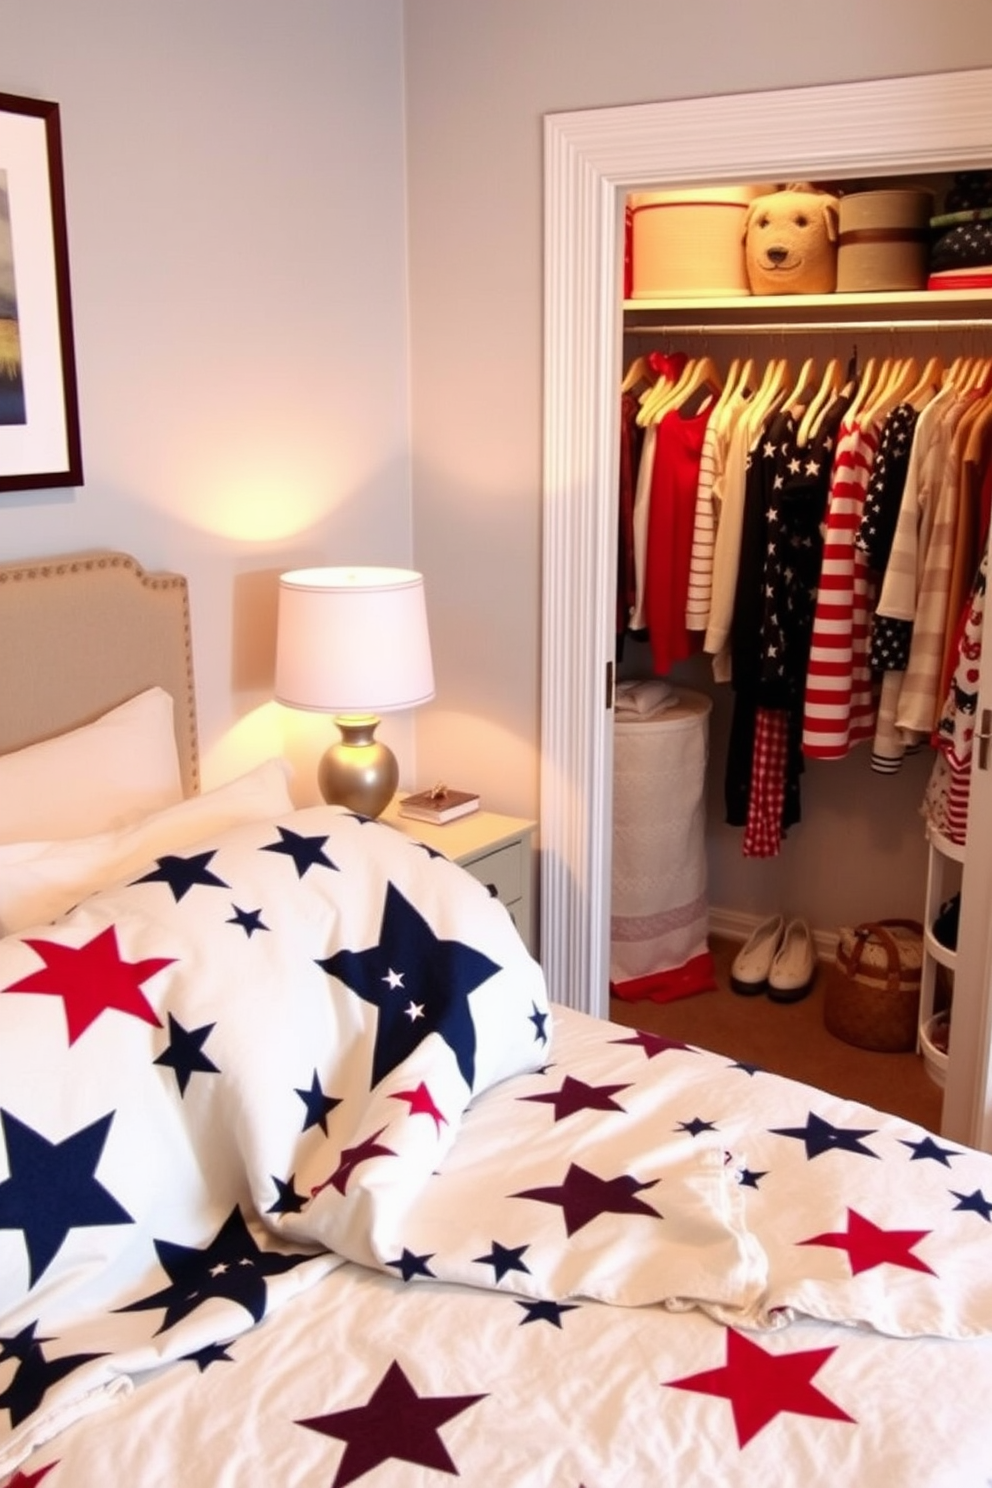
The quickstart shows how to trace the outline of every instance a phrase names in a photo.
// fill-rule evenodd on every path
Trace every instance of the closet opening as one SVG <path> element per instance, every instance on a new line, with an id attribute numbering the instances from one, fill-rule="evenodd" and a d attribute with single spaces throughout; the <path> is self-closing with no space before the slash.
<path id="1" fill-rule="evenodd" d="M 978 102 L 989 80 L 979 72 L 553 116 L 547 120 L 547 227 L 545 546 L 542 825 L 542 956 L 554 996 L 601 1014 L 608 1009 L 613 717 L 602 705 L 602 679 L 615 649 L 617 390 L 625 370 L 659 329 L 667 341 L 680 328 L 694 350 L 728 367 L 758 335 L 798 373 L 805 360 L 791 349 L 810 337 L 808 354 L 824 360 L 894 356 L 906 337 L 902 311 L 889 302 L 865 324 L 847 324 L 848 305 L 802 306 L 802 326 L 787 328 L 766 301 L 721 306 L 731 324 L 718 330 L 696 304 L 621 304 L 624 209 L 628 194 L 686 186 L 754 181 L 943 182 L 959 168 L 988 168 L 992 139 Z M 846 759 L 817 762 L 803 777 L 803 815 L 777 859 L 761 865 L 759 884 L 740 854 L 740 835 L 724 823 L 722 784 L 711 767 L 707 777 L 708 895 L 716 928 L 740 933 L 775 901 L 799 914 L 819 899 L 807 916 L 820 931 L 905 908 L 908 897 L 922 910 L 927 854 L 919 808 L 928 770 L 925 757 L 906 761 L 894 780 L 872 779 L 867 759 L 856 749 Z M 976 1104 L 988 1078 L 987 947 L 978 945 L 977 987 L 956 1061 L 952 1124 L 960 1134 L 981 1120 Z M 714 696 L 710 756 L 717 768 L 730 725 L 727 700 L 707 673 L 707 659 L 693 656 L 678 663 L 678 677 Z M 985 306 L 955 309 L 962 355 L 989 345 Z M 637 641 L 625 644 L 619 675 L 650 674 L 651 664 Z M 938 311 L 912 333 L 948 340 L 944 296 Z M 882 814 L 857 809 L 868 793 L 885 796 Z"/>
<path id="2" fill-rule="evenodd" d="M 630 194 L 627 201 L 618 499 L 617 713 L 615 731 L 611 906 L 611 1013 L 617 1020 L 722 1049 L 934 1126 L 940 1121 L 940 1051 L 923 1065 L 912 1004 L 922 976 L 922 938 L 902 923 L 869 942 L 872 959 L 896 952 L 909 962 L 894 996 L 868 985 L 857 994 L 833 965 L 840 932 L 869 921 L 923 922 L 929 854 L 921 819 L 935 762 L 929 727 L 909 747 L 893 723 L 907 656 L 888 657 L 887 636 L 909 653 L 908 626 L 882 618 L 906 604 L 886 570 L 919 412 L 953 383 L 963 392 L 988 382 L 992 273 L 950 271 L 977 292 L 942 296 L 933 289 L 961 234 L 945 239 L 971 193 L 992 190 L 992 178 L 970 176 L 858 177 L 788 192 L 765 183 Z M 838 430 L 845 409 L 857 414 L 869 501 L 858 532 L 868 631 L 864 637 L 863 715 L 836 740 L 822 740 L 808 658 Z M 732 958 L 753 932 L 768 954 L 791 921 L 790 954 L 810 929 L 820 962 L 802 1013 L 727 996 Z M 673 832 L 697 786 L 673 754 L 686 732 L 675 705 L 699 697 L 709 701 L 705 805 L 710 958 L 685 929 L 701 912 L 692 845 Z M 811 268 L 797 251 L 793 275 L 812 283 L 810 293 L 760 293 L 774 278 L 755 254 L 749 268 L 742 238 L 748 221 L 759 246 L 763 233 L 811 239 Z M 941 1035 L 951 999 L 953 974 L 944 966 L 926 1007 Z M 768 734 L 755 738 L 754 711 L 773 736 L 787 721 L 796 746 L 790 761 L 769 758 Z M 767 995 L 798 999 L 784 949 Z M 977 531 L 962 532 L 961 571 L 977 572 Z M 740 434 L 745 415 L 752 420 L 747 495 Z M 669 1004 L 714 986 L 722 995 L 675 1007 Z M 949 653 L 961 595 L 945 611 Z M 668 857 L 673 844 L 685 860 L 684 874 L 673 874 Z M 981 258 L 981 228 L 964 227 Z M 883 679 L 889 661 L 904 669 Z"/>

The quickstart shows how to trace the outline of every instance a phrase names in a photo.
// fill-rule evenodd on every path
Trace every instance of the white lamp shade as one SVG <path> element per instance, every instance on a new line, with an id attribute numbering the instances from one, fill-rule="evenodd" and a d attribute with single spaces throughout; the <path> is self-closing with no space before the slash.
<path id="1" fill-rule="evenodd" d="M 380 567 L 307 568 L 282 574 L 279 585 L 275 692 L 277 700 L 293 708 L 343 714 L 372 714 L 414 708 L 435 696 L 422 574 L 408 570 Z"/>

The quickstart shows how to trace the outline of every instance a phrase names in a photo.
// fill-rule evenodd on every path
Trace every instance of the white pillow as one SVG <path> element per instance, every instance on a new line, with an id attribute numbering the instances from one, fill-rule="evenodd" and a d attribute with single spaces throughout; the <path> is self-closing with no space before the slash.
<path id="1" fill-rule="evenodd" d="M 41 839 L 71 838 L 119 827 L 183 800 L 181 772 L 173 721 L 173 699 L 163 688 L 153 687 L 120 705 L 91 723 L 0 757 L 0 843 Z"/>
<path id="2" fill-rule="evenodd" d="M 70 910 L 86 896 L 128 877 L 165 854 L 178 852 L 215 832 L 247 822 L 283 815 L 293 809 L 287 782 L 287 766 L 272 759 L 230 783 L 159 812 L 117 831 L 66 841 L 38 841 L 0 845 L 0 929 L 6 935 L 49 922 Z"/>

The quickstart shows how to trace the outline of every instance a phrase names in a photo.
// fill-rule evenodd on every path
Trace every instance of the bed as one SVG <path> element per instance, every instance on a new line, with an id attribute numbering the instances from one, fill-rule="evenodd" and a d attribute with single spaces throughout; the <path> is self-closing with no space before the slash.
<path id="1" fill-rule="evenodd" d="M 634 1485 L 840 1484 L 986 1488 L 992 1476 L 992 1159 L 895 1118 L 725 1058 L 549 1004 L 543 978 L 498 901 L 453 862 L 386 826 L 329 806 L 293 809 L 280 763 L 267 761 L 230 785 L 198 794 L 188 596 L 181 576 L 148 574 L 127 554 L 87 554 L 1 568 L 0 941 L 0 1483 L 51 1488 L 215 1488 L 219 1485 L 496 1485 L 607 1488 Z"/>

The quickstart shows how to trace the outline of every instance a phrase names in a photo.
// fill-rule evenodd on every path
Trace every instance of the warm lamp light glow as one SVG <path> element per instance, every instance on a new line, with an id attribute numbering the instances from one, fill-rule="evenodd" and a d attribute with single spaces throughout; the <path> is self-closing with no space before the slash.
<path id="1" fill-rule="evenodd" d="M 290 707 L 333 714 L 344 739 L 329 749 L 321 761 L 318 776 L 323 797 L 365 815 L 378 816 L 395 792 L 399 773 L 393 752 L 373 738 L 380 713 L 417 707 L 435 695 L 422 575 L 409 570 L 375 567 L 302 569 L 280 576 L 275 691 L 277 700 Z"/>

